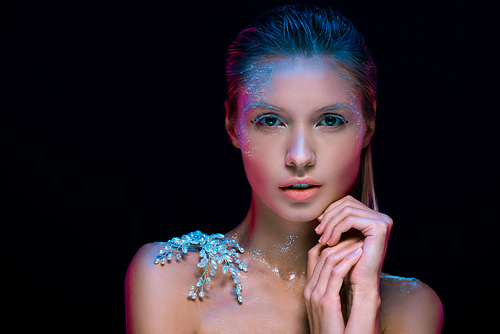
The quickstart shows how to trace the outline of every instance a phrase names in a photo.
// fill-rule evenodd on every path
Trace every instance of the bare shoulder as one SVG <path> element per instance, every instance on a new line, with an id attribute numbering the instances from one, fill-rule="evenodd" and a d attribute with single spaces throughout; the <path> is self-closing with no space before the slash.
<path id="1" fill-rule="evenodd" d="M 187 293 L 189 289 L 187 282 L 197 281 L 197 266 L 198 254 L 189 253 L 181 259 L 173 259 L 163 264 L 153 264 L 159 251 L 164 246 L 160 243 L 150 243 L 141 247 L 132 260 L 127 271 L 125 283 L 127 329 L 127 333 L 160 333 L 169 332 L 173 329 L 180 333 L 179 329 L 186 333 L 192 333 L 196 331 L 197 321 L 195 303 L 189 302 Z"/>
<path id="2" fill-rule="evenodd" d="M 380 308 L 380 322 L 381 332 L 386 333 L 440 333 L 441 331 L 443 316 L 443 308 L 439 297 L 432 288 L 417 279 L 382 274 L 380 280 L 382 304 Z"/>

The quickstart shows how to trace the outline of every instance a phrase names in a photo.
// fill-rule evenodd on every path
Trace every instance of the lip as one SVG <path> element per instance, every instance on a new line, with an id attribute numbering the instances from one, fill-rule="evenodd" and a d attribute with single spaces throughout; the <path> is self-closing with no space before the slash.
<path id="1" fill-rule="evenodd" d="M 321 183 L 320 183 L 313 179 L 309 178 L 292 178 L 282 182 L 278 185 L 280 188 L 284 188 L 292 186 L 294 184 L 307 184 L 317 186 L 321 186 Z"/>
<path id="2" fill-rule="evenodd" d="M 297 201 L 305 201 L 310 199 L 318 193 L 319 189 L 322 185 L 318 182 L 312 179 L 308 178 L 300 179 L 294 178 L 282 182 L 279 186 L 284 195 L 292 200 Z M 297 188 L 288 188 L 295 184 L 306 184 L 314 186 L 312 187 L 303 189 Z"/>

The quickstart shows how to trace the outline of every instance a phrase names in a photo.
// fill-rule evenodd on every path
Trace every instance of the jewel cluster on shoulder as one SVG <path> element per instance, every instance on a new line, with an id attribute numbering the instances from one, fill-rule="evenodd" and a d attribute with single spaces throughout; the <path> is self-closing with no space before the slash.
<path id="1" fill-rule="evenodd" d="M 238 275 L 239 271 L 247 271 L 247 266 L 240 261 L 240 254 L 244 252 L 243 248 L 239 246 L 234 236 L 226 239 L 224 235 L 219 233 L 210 235 L 205 234 L 200 231 L 195 231 L 181 237 L 169 240 L 163 248 L 159 250 L 159 254 L 154 261 L 155 265 L 159 264 L 163 265 L 174 257 L 180 259 L 190 251 L 198 251 L 201 259 L 197 266 L 205 269 L 196 284 L 191 286 L 188 295 L 195 300 L 197 296 L 202 297 L 205 295 L 205 290 L 209 292 L 210 288 L 209 282 L 211 281 L 210 276 L 215 276 L 218 265 L 222 265 L 222 274 L 230 273 L 236 286 L 235 293 L 235 298 L 241 303 L 243 298 L 241 294 L 242 288 Z"/>

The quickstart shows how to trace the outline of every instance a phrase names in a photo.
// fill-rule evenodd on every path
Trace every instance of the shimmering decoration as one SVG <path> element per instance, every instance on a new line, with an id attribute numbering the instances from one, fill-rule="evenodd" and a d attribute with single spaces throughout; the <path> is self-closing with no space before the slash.
<path id="1" fill-rule="evenodd" d="M 221 265 L 223 275 L 229 271 L 236 286 L 235 290 L 236 298 L 241 304 L 242 300 L 241 292 L 242 286 L 238 277 L 239 270 L 247 272 L 247 266 L 240 261 L 240 253 L 244 252 L 243 248 L 239 246 L 234 236 L 230 238 L 226 238 L 221 233 L 209 235 L 205 234 L 200 231 L 195 231 L 181 237 L 172 239 L 167 242 L 163 249 L 159 249 L 159 254 L 153 263 L 163 265 L 172 259 L 175 251 L 175 256 L 178 260 L 189 251 L 198 251 L 201 259 L 197 266 L 204 269 L 203 273 L 199 278 L 197 283 L 191 286 L 188 295 L 195 300 L 197 296 L 202 297 L 205 295 L 205 290 L 208 291 L 212 288 L 209 284 L 211 279 L 210 276 L 214 276 L 219 265 Z"/>

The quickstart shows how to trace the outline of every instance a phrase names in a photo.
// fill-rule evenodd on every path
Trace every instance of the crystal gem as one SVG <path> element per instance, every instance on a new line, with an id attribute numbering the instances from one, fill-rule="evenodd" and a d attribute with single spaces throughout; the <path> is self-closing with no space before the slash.
<path id="1" fill-rule="evenodd" d="M 202 297 L 205 295 L 204 288 L 207 292 L 212 288 L 208 284 L 210 277 L 216 275 L 216 271 L 219 265 L 223 265 L 222 274 L 230 273 L 235 284 L 235 295 L 240 304 L 243 299 L 241 293 L 242 289 L 240 281 L 238 277 L 240 271 L 247 272 L 247 266 L 241 262 L 239 258 L 244 249 L 239 246 L 234 236 L 226 239 L 223 234 L 216 234 L 208 235 L 199 231 L 195 231 L 181 237 L 169 240 L 164 248 L 159 251 L 159 255 L 154 261 L 155 266 L 159 264 L 164 265 L 174 257 L 180 259 L 190 251 L 198 251 L 201 259 L 197 266 L 204 269 L 201 276 L 200 276 L 196 285 L 191 285 L 191 289 L 188 294 L 194 300 L 197 296 Z"/>

